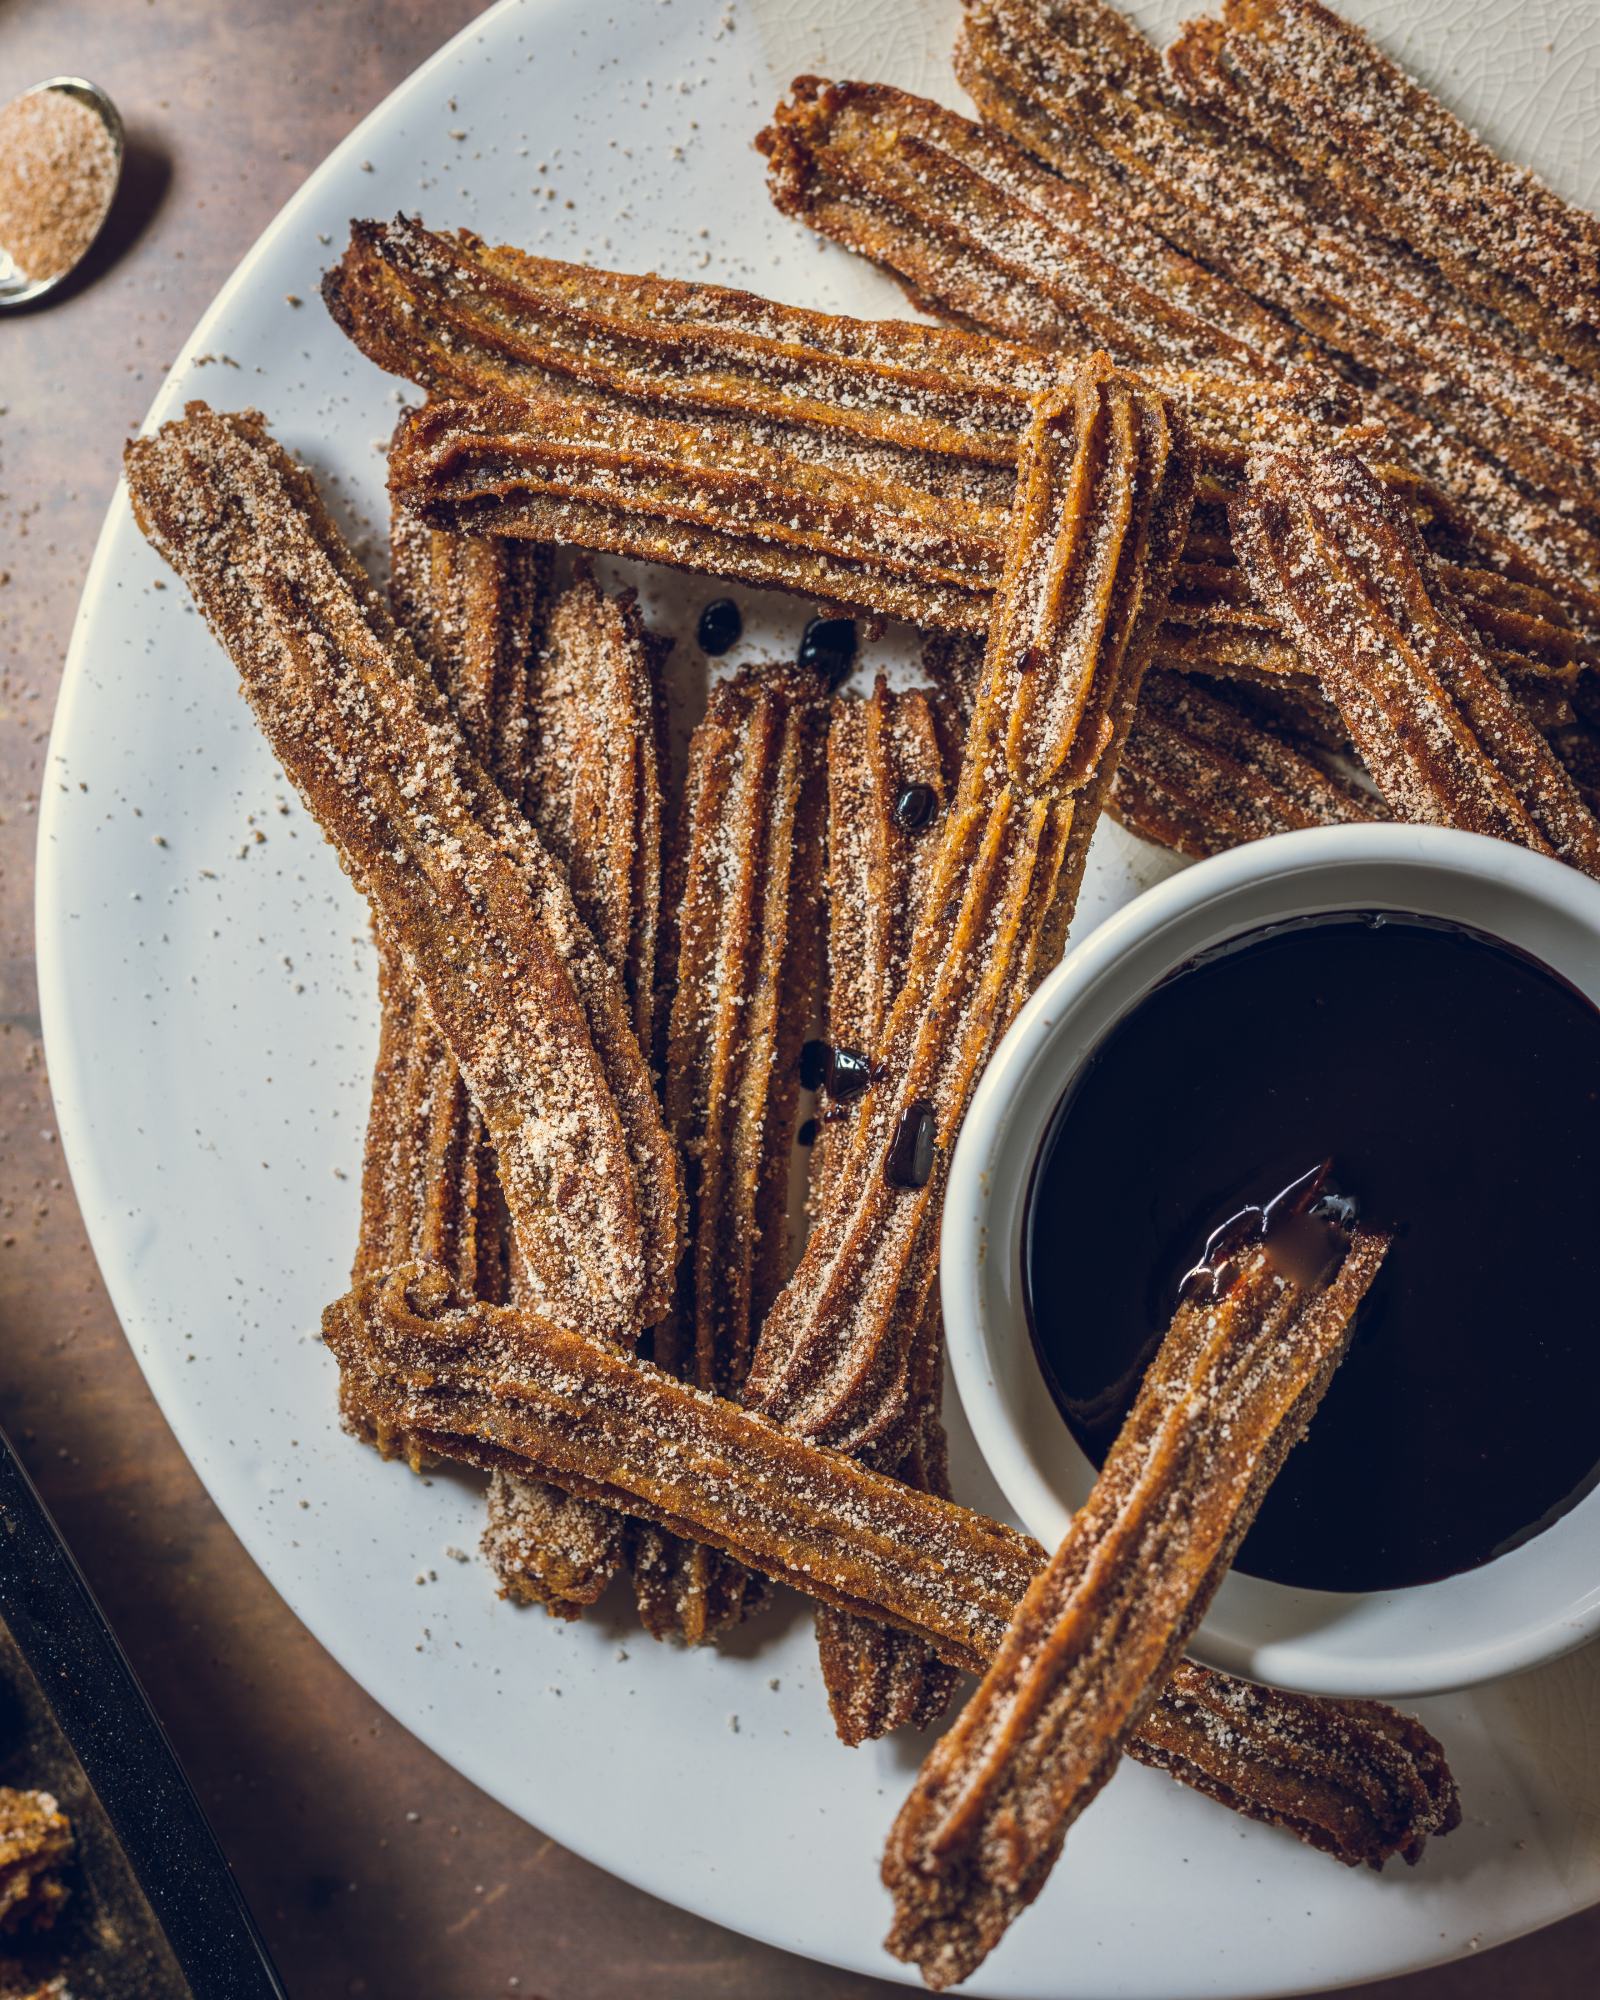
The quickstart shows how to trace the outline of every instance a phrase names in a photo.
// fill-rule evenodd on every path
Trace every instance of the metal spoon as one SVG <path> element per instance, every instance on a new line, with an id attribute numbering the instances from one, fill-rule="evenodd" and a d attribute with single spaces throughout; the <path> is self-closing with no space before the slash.
<path id="1" fill-rule="evenodd" d="M 57 91 L 76 99 L 99 116 L 113 144 L 115 162 L 100 216 L 84 249 L 72 264 L 46 278 L 30 279 L 17 265 L 8 250 L 0 243 L 0 311 L 30 303 L 48 295 L 77 269 L 93 245 L 112 207 L 122 171 L 124 155 L 124 129 L 118 109 L 108 94 L 92 82 L 79 76 L 55 76 L 33 87 L 11 102 L 18 103 L 46 92 Z"/>

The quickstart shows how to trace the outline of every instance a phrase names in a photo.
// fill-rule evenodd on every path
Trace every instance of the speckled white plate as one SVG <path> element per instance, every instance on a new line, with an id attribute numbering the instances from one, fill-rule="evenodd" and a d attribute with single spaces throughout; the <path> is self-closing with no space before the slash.
<path id="1" fill-rule="evenodd" d="M 596 1619 L 571 1627 L 500 1604 L 475 1557 L 480 1501 L 466 1479 L 416 1480 L 339 1435 L 332 1364 L 310 1333 L 348 1271 L 376 1009 L 364 913 L 252 727 L 228 665 L 137 533 L 120 496 L 101 536 L 71 648 L 41 811 L 37 919 L 44 1021 L 62 1136 L 94 1244 L 130 1340 L 175 1432 L 231 1524 L 295 1610 L 365 1688 L 463 1773 L 564 1843 L 660 1896 L 792 1950 L 891 1978 L 877 1854 L 919 1752 L 910 1740 L 846 1752 L 826 1722 L 806 1616 L 793 1599 L 724 1654 L 674 1652 L 639 1638 L 619 1593 Z M 885 78 L 960 102 L 949 71 L 953 0 L 506 0 L 421 69 L 316 172 L 249 255 L 185 348 L 150 415 L 157 422 L 191 396 L 264 408 L 282 439 L 326 476 L 356 524 L 382 519 L 381 445 L 393 422 L 396 390 L 344 343 L 316 303 L 317 278 L 352 217 L 409 208 L 504 240 L 865 311 L 901 309 L 889 283 L 772 214 L 749 142 L 782 86 L 799 70 Z M 989 1995 L 1248 1996 L 1358 1981 L 1489 1945 L 1600 1899 L 1600 1662 L 1592 1653 L 1488 1692 L 1426 1705 L 1460 1775 L 1468 1824 L 1413 1873 L 1349 1874 L 1136 1768 L 1125 1769 L 1087 1817 L 1046 1894 L 974 1982 Z M 1591 115 L 1600 97 L 1600 10 L 1586 0 L 1361 0 L 1355 10 L 1490 132 L 1583 200 L 1600 194 Z M 1095 852 L 1085 928 L 1170 865 L 1109 828 Z M 793 644 L 803 609 L 742 591 L 752 642 Z M 650 592 L 658 617 L 681 624 L 705 591 L 675 582 Z M 980 1506 L 999 1498 L 958 1436 L 957 1488 Z M 1177 2 L 1140 13 L 1170 28 Z"/>

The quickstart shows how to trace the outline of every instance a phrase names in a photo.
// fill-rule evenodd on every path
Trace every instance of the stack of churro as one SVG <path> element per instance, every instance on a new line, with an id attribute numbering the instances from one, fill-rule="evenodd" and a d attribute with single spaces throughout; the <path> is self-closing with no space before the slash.
<path id="1" fill-rule="evenodd" d="M 778 208 L 892 272 L 940 325 L 848 319 L 717 288 L 570 266 L 409 221 L 359 224 L 323 292 L 354 343 L 425 396 L 394 434 L 392 604 L 384 603 L 263 421 L 197 406 L 127 452 L 134 509 L 228 650 L 266 735 L 374 911 L 382 1018 L 352 1289 L 325 1316 L 348 1426 L 390 1455 L 457 1459 L 490 1474 L 488 1552 L 508 1594 L 577 1617 L 625 1563 L 652 1633 L 712 1642 L 782 1582 L 814 1597 L 823 1681 L 845 1742 L 936 1719 L 966 1668 L 983 1682 L 920 1775 L 888 1845 L 892 1946 L 939 1986 L 966 1975 L 1042 1886 L 1070 1827 L 1125 1752 L 1347 1861 L 1412 1860 L 1459 1816 L 1439 1746 L 1391 1709 L 1284 1695 L 1203 1671 L 1181 1655 L 1274 1473 L 1317 1406 L 1387 1242 L 1308 1182 L 1187 1293 L 1092 1495 L 1055 1556 L 949 1497 L 936 1274 L 944 1174 L 974 1086 L 1006 1026 L 1066 945 L 1090 841 L 1103 814 L 1184 855 L 1388 814 L 1510 839 L 1599 876 L 1600 488 L 1587 444 L 1600 413 L 1600 226 L 1491 154 L 1362 35 L 1312 0 L 1228 0 L 1161 55 L 1103 0 L 970 0 L 955 61 L 982 122 L 881 85 L 799 78 L 759 141 Z M 592 552 L 657 561 L 924 628 L 935 686 L 837 689 L 803 660 L 745 667 L 712 685 L 677 788 L 666 776 L 658 638 L 585 567 Z M 790 1247 L 795 1140 L 810 1146 L 808 1238 Z"/>

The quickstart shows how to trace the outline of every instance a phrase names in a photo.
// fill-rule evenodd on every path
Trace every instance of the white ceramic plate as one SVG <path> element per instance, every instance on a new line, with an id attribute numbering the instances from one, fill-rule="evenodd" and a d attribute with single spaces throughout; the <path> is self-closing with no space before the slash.
<path id="1" fill-rule="evenodd" d="M 373 1696 L 471 1779 L 569 1846 L 660 1896 L 797 1952 L 891 1978 L 877 1855 L 919 1751 L 907 1740 L 846 1752 L 830 1734 L 804 1614 L 794 1599 L 724 1655 L 678 1653 L 640 1639 L 620 1598 L 577 1627 L 505 1607 L 474 1559 L 480 1502 L 465 1479 L 415 1480 L 339 1435 L 331 1364 L 311 1330 L 347 1275 L 376 1004 L 364 913 L 254 731 L 222 657 L 116 501 L 88 579 L 55 727 L 41 817 L 38 920 L 43 1014 L 63 1140 L 93 1241 L 121 1318 L 166 1416 L 228 1520 L 299 1615 Z M 949 97 L 953 0 L 507 0 L 424 66 L 315 173 L 246 259 L 186 347 L 151 413 L 159 421 L 190 396 L 265 408 L 281 438 L 323 473 L 357 525 L 382 521 L 381 456 L 397 392 L 342 341 L 316 303 L 317 279 L 353 217 L 415 208 L 439 224 L 628 267 L 751 284 L 781 297 L 868 311 L 901 310 L 890 284 L 772 214 L 749 141 L 786 80 L 802 69 L 884 78 Z M 1129 1767 L 1088 1815 L 1043 1899 L 973 1983 L 993 1995 L 1248 1996 L 1361 1980 L 1488 1945 L 1600 1899 L 1600 1664 L 1591 1653 L 1486 1693 L 1426 1705 L 1460 1776 L 1469 1823 L 1413 1873 L 1353 1874 Z M 1360 0 L 1391 42 L 1504 143 L 1592 202 L 1600 177 L 1579 112 L 1600 99 L 1600 11 L 1578 0 Z M 1109 829 L 1096 851 L 1083 928 L 1170 865 Z M 742 592 L 754 640 L 793 644 L 804 609 Z M 999 1498 L 958 1436 L 958 1490 L 990 1508 Z M 706 591 L 674 582 L 651 597 L 679 629 Z"/>

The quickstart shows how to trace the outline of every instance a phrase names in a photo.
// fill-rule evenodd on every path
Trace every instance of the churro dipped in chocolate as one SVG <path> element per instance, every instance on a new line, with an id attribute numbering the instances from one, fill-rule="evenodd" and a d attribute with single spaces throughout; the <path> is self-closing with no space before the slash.
<path id="1" fill-rule="evenodd" d="M 1024 455 L 1012 548 L 954 801 L 941 830 L 939 851 L 902 985 L 872 1055 L 875 1077 L 861 1100 L 845 1161 L 829 1187 L 801 1263 L 765 1322 L 747 1393 L 756 1408 L 809 1436 L 855 1451 L 891 1449 L 907 1403 L 910 1356 L 936 1271 L 938 1217 L 948 1156 L 980 1069 L 1035 981 L 1060 953 L 1089 845 L 1128 726 L 1192 506 L 1192 473 L 1176 420 L 1160 398 L 1101 358 L 1083 367 L 1073 385 L 1040 401 Z"/>
<path id="2" fill-rule="evenodd" d="M 954 720 L 940 700 L 919 689 L 892 690 L 880 676 L 866 700 L 848 696 L 836 700 L 828 735 L 828 964 L 825 1044 L 817 1051 L 822 1073 L 812 1167 L 813 1202 L 820 1210 L 848 1152 L 850 1105 L 870 1076 L 870 1051 L 877 1046 L 910 958 L 913 933 L 931 876 L 956 765 Z M 822 1605 L 816 1615 L 819 1658 L 835 1727 L 841 1739 L 854 1746 L 908 1724 L 925 1728 L 945 1710 L 954 1686 L 954 1671 L 921 1639 L 885 1624 Z M 902 1449 L 880 1456 L 886 1470 L 924 1490 L 948 1496 L 948 1467 L 942 1418 L 943 1332 L 937 1296 L 930 1293 L 912 1343 Z"/>
<path id="3" fill-rule="evenodd" d="M 195 402 L 182 418 L 127 447 L 126 472 L 139 525 L 186 583 L 234 662 L 266 736 L 392 940 L 464 1074 L 492 1138 L 530 1295 L 572 1322 L 617 1339 L 664 1310 L 677 1253 L 679 1193 L 676 1165 L 619 982 L 575 910 L 562 870 L 470 751 L 442 695 L 328 517 L 309 480 L 252 415 L 225 417 Z"/>
<path id="4" fill-rule="evenodd" d="M 556 1327 L 525 1308 L 490 1307 L 463 1298 L 438 1267 L 416 1267 L 367 1280 L 325 1312 L 322 1333 L 341 1366 L 343 1407 L 353 1427 L 413 1433 L 439 1454 L 477 1465 L 514 1466 L 716 1548 L 843 1611 L 903 1626 L 956 1665 L 982 1669 L 998 1650 L 1016 1606 L 1046 1559 L 1038 1545 L 1016 1531 L 804 1440 L 619 1350 Z M 1447 1832 L 1459 1817 L 1454 1786 L 1438 1744 L 1417 1724 L 1378 1703 L 1321 1701 L 1247 1683 L 1181 1661 L 1128 1751 L 1247 1816 L 1282 1826 L 1349 1865 L 1417 1858 L 1430 1834 Z"/>
<path id="5" fill-rule="evenodd" d="M 1316 745 L 1302 742 L 1253 708 L 1248 699 L 1221 686 L 1152 667 L 1146 674 L 1135 719 L 1117 769 L 1107 810 L 1129 831 L 1193 858 L 1208 856 L 1277 833 L 1319 826 L 1366 823 L 1382 816 L 1379 802 L 1340 774 Z"/>
<path id="6" fill-rule="evenodd" d="M 1256 1241 L 1223 1245 L 1186 1280 L 1185 1295 L 1112 1450 L 1054 1557 L 1028 1589 L 977 1692 L 926 1760 L 890 1836 L 882 1870 L 896 1907 L 887 1946 L 938 1991 L 968 1976 L 1042 1888 L 1073 1823 L 1107 1781 L 1206 1609 L 1276 1472 L 1310 1420 L 1352 1335 L 1354 1313 L 1389 1249 L 1385 1234 L 1344 1225 L 1316 1206 L 1327 1176 L 1319 1168 L 1254 1217 Z"/>
<path id="7" fill-rule="evenodd" d="M 566 866 L 575 904 L 606 960 L 622 978 L 640 1048 L 653 1055 L 662 880 L 657 643 L 644 628 L 632 592 L 610 598 L 582 571 L 552 598 L 527 670 L 524 806 L 551 853 Z M 499 1472 L 491 1478 L 482 1548 L 506 1595 L 570 1617 L 597 1600 L 623 1559 L 625 1522 L 616 1513 L 543 1484 Z"/>
<path id="8" fill-rule="evenodd" d="M 701 1388 L 737 1398 L 745 1380 L 757 1327 L 788 1273 L 788 1184 L 798 1119 L 800 1051 L 815 1010 L 819 974 L 825 688 L 813 672 L 788 666 L 748 668 L 712 687 L 705 715 L 691 737 L 673 915 L 677 952 L 664 1070 L 666 1119 L 684 1160 L 690 1248 L 680 1268 L 677 1309 L 654 1333 L 655 1361 Z M 632 1565 L 641 1619 L 651 1633 L 700 1643 L 739 1621 L 765 1597 L 764 1580 L 712 1549 L 644 1527 L 634 1537 Z"/>
<path id="9" fill-rule="evenodd" d="M 1236 538 L 1252 583 L 1315 670 L 1392 812 L 1399 818 L 1428 821 L 1509 839 L 1600 876 L 1600 827 L 1548 745 L 1472 635 L 1411 523 L 1354 455 L 1330 453 L 1262 455 L 1235 513 Z"/>

